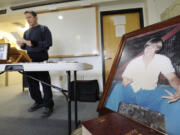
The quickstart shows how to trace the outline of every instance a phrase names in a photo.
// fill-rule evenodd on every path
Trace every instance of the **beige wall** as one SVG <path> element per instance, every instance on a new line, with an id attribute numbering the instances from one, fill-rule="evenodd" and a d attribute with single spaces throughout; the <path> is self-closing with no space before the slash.
<path id="1" fill-rule="evenodd" d="M 14 85 L 21 84 L 22 86 L 22 75 L 20 73 L 14 72 L 6 72 L 2 74 L 0 74 L 0 87 L 4 87 Z"/>
<path id="2" fill-rule="evenodd" d="M 161 17 L 161 14 L 175 1 L 173 0 L 145 0 L 145 7 L 146 13 L 147 23 L 148 21 L 147 25 L 149 25 L 160 22 L 161 20 L 162 22 L 160 15 Z"/>
<path id="3" fill-rule="evenodd" d="M 164 20 L 168 19 L 172 17 L 174 17 L 180 15 L 180 0 L 175 0 L 161 15 L 161 19 Z"/>
<path id="4" fill-rule="evenodd" d="M 143 5 L 144 7 L 144 12 L 145 26 L 148 25 L 150 25 L 158 22 L 161 21 L 161 15 L 175 0 L 82 0 L 83 1 L 78 1 L 72 2 L 55 4 L 43 6 L 31 8 L 28 8 L 29 11 L 30 9 L 38 11 L 49 10 L 59 9 L 76 7 L 80 6 L 93 5 L 97 5 L 101 7 L 104 5 L 104 8 L 111 8 L 111 10 L 118 9 L 126 9 L 134 7 L 135 8 Z M 22 13 L 27 9 L 24 9 L 13 11 L 9 9 L 7 13 L 7 14 Z M 176 0 L 176 1 L 180 1 L 178 0 Z"/>
<path id="5" fill-rule="evenodd" d="M 8 86 L 20 84 L 22 84 L 22 75 L 20 73 L 16 72 L 8 72 Z"/>
<path id="6" fill-rule="evenodd" d="M 4 74 L 0 74 L 0 88 L 3 87 L 7 86 L 7 73 L 2 73 Z"/>

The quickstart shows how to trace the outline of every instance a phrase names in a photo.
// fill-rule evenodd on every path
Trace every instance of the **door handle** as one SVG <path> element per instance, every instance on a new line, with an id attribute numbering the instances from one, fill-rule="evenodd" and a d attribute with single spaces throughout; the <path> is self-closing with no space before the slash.
<path id="1" fill-rule="evenodd" d="M 104 57 L 104 60 L 109 60 L 113 58 L 110 57 Z"/>

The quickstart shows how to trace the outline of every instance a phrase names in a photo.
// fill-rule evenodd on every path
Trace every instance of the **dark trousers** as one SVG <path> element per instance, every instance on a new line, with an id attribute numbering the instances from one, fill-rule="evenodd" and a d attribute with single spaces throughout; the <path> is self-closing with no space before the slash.
<path id="1" fill-rule="evenodd" d="M 40 89 L 39 82 L 30 78 L 27 78 L 28 83 L 29 87 L 29 91 L 32 98 L 36 103 L 43 103 L 45 107 L 52 108 L 54 106 L 52 90 L 51 91 L 51 87 L 45 84 L 41 83 L 42 84 L 43 92 L 43 97 L 42 97 Z M 40 80 L 49 84 L 51 84 L 51 81 L 50 76 L 48 71 L 43 71 L 41 72 L 26 72 L 26 74 Z"/>

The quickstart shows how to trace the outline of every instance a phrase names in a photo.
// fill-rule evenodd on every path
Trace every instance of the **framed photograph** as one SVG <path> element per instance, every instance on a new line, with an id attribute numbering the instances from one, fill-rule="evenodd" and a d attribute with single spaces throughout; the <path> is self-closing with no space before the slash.
<path id="1" fill-rule="evenodd" d="M 2 43 L 4 44 L 0 44 L 0 62 L 2 63 L 8 60 L 8 53 L 10 45 L 7 43 Z"/>
<path id="2" fill-rule="evenodd" d="M 180 125 L 176 123 L 180 120 L 179 114 L 180 110 L 180 43 L 180 16 L 178 16 L 173 18 L 166 21 L 155 24 L 133 32 L 124 35 L 117 51 L 116 56 L 111 69 L 110 74 L 106 83 L 104 92 L 103 93 L 97 110 L 101 116 L 109 112 L 118 112 L 131 118 L 144 123 L 153 128 L 162 132 L 172 135 L 180 135 Z M 154 118 L 154 122 L 148 119 L 149 117 Z"/>

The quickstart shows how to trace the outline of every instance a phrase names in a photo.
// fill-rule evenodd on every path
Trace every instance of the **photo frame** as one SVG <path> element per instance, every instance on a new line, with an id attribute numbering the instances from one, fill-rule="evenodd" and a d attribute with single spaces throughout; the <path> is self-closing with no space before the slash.
<path id="1" fill-rule="evenodd" d="M 180 106 L 180 99 L 170 104 L 168 103 L 168 99 L 161 97 L 164 96 L 169 96 L 165 90 L 167 87 L 168 91 L 174 88 L 170 85 L 172 85 L 169 79 L 169 74 L 172 73 L 174 74 L 179 82 L 180 76 L 180 60 L 179 62 L 180 56 L 179 54 L 180 50 L 180 15 L 170 19 L 162 22 L 145 27 L 142 29 L 126 34 L 123 36 L 118 49 L 107 81 L 97 109 L 100 115 L 103 115 L 110 112 L 118 112 L 119 108 L 119 103 L 122 102 L 138 105 L 142 107 L 151 111 L 159 113 L 163 115 L 165 120 L 165 128 L 163 132 L 174 135 L 180 135 L 179 126 L 171 121 L 178 119 L 177 115 L 172 113 L 165 113 L 169 110 L 176 110 L 178 113 L 178 103 Z M 160 61 L 155 63 L 156 67 L 152 66 L 149 72 L 154 72 L 157 70 L 162 70 L 157 73 L 155 82 L 152 78 L 155 85 L 157 86 L 152 87 L 148 84 L 151 84 L 151 78 L 147 76 L 142 75 L 138 74 L 143 72 L 135 68 L 141 66 L 137 63 L 129 68 L 135 60 L 133 59 L 144 58 L 146 46 L 150 44 L 148 43 L 154 44 L 155 39 L 159 38 L 162 42 L 161 51 L 155 53 L 163 57 Z M 142 94 L 141 97 L 134 99 L 135 95 L 137 98 L 138 93 L 144 93 L 146 85 L 148 90 L 152 90 L 156 91 L 156 88 L 164 89 L 158 91 L 161 96 L 157 102 L 163 102 L 161 107 L 159 106 L 155 106 L 156 102 L 155 99 L 157 95 L 142 97 L 146 94 Z M 132 79 L 136 79 L 140 76 L 144 77 L 150 82 L 146 82 L 143 84 L 131 85 L 136 82 Z M 150 99 L 152 98 L 154 103 L 151 107 L 148 104 L 144 105 L 144 102 L 146 99 Z M 130 74 L 136 76 L 130 80 L 123 74 L 127 75 L 126 70 Z M 165 74 L 165 67 L 168 67 L 170 64 L 171 68 Z M 115 106 L 116 109 L 112 108 L 108 106 L 110 103 L 110 106 Z M 162 112 L 158 111 L 164 107 L 165 108 Z M 124 82 L 129 82 L 131 82 L 124 86 Z M 131 68 L 132 73 L 127 70 Z M 131 91 L 132 93 L 130 94 L 126 91 Z M 165 61 L 169 62 L 167 65 Z M 162 67 L 161 64 L 165 64 Z M 126 79 L 129 81 L 123 81 Z M 176 92 L 175 88 L 173 92 Z M 113 92 L 117 90 L 117 93 Z M 127 88 L 130 87 L 130 90 Z M 141 99 L 146 98 L 145 100 Z M 137 91 L 135 90 L 137 87 Z"/>
<path id="2" fill-rule="evenodd" d="M 0 63 L 3 63 L 7 61 L 8 60 L 8 56 L 10 45 L 7 43 L 1 43 L 0 46 Z"/>

